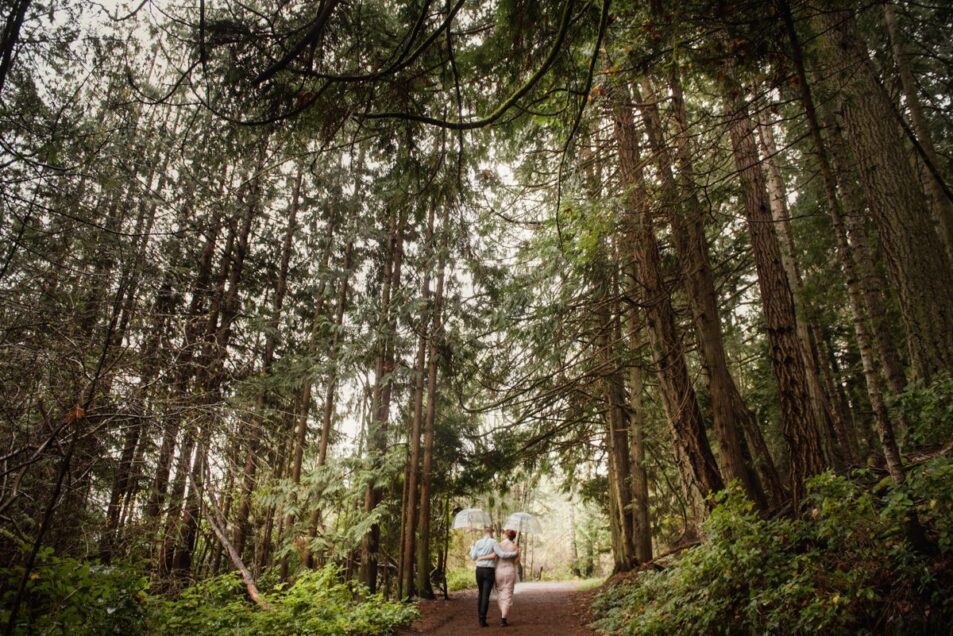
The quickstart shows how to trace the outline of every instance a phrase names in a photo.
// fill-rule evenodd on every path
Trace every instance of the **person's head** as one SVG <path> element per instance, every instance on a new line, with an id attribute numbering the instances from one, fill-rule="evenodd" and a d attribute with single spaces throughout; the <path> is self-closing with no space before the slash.
<path id="1" fill-rule="evenodd" d="M 517 534 L 516 530 L 508 529 L 504 531 L 504 535 L 511 541 L 515 541 Z"/>
<path id="2" fill-rule="evenodd" d="M 493 531 L 493 530 L 492 526 L 486 525 L 488 526 L 484 526 L 484 533 L 488 535 L 492 535 Z"/>

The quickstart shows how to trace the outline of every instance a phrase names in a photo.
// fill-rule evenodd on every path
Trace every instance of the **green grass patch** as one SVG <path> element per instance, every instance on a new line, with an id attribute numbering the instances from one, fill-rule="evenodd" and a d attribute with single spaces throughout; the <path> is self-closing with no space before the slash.
<path id="1" fill-rule="evenodd" d="M 591 578 L 580 580 L 578 583 L 578 591 L 589 591 L 596 589 L 600 587 L 606 582 L 606 578 Z"/>

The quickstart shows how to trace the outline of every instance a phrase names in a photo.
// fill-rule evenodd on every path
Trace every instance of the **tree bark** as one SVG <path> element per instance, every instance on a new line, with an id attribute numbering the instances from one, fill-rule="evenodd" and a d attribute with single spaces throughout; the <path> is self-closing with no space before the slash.
<path id="1" fill-rule="evenodd" d="M 662 123 L 654 88 L 646 77 L 641 82 L 643 95 L 633 86 L 662 184 L 662 209 L 667 213 L 693 318 L 700 350 L 707 373 L 719 458 L 727 479 L 737 480 L 749 498 L 761 509 L 767 508 L 767 501 L 752 462 L 751 455 L 744 438 L 743 421 L 753 419 L 729 371 L 714 281 L 704 229 L 704 214 L 693 187 L 678 188 L 671 154 L 664 141 Z M 681 170 L 693 169 L 687 136 L 687 118 L 677 71 L 673 71 L 671 79 Z M 683 174 L 683 181 L 688 181 L 692 173 Z"/>
<path id="2" fill-rule="evenodd" d="M 630 358 L 629 364 L 628 387 L 629 403 L 628 424 L 630 459 L 633 542 L 635 560 L 639 565 L 652 560 L 652 531 L 650 522 L 648 476 L 646 468 L 646 449 L 644 429 L 648 415 L 642 400 L 643 384 L 641 361 L 635 358 L 644 345 L 638 307 L 634 301 L 638 297 L 638 291 L 635 286 L 635 271 L 630 272 L 630 293 L 632 297 L 628 309 L 628 323 Z M 578 570 L 575 540 L 575 528 L 573 523 L 573 534 L 572 541 L 574 565 Z"/>
<path id="3" fill-rule="evenodd" d="M 916 137 L 928 159 L 937 169 L 941 166 L 927 119 L 923 112 L 915 79 L 909 63 L 906 43 L 897 21 L 895 8 L 892 2 L 888 0 L 883 5 L 885 21 L 895 63 L 898 69 L 905 100 L 905 104 L 909 112 Z M 931 201 L 931 208 L 941 238 L 946 248 L 948 257 L 953 263 L 953 204 L 938 177 L 928 170 L 925 178 Z"/>
<path id="4" fill-rule="evenodd" d="M 724 488 L 724 483 L 705 434 L 703 419 L 685 362 L 681 339 L 677 333 L 675 314 L 670 294 L 663 281 L 661 269 L 661 257 L 655 236 L 653 214 L 648 204 L 641 167 L 640 145 L 629 108 L 614 106 L 613 111 L 614 128 L 623 182 L 627 188 L 625 221 L 635 255 L 637 278 L 645 308 L 646 318 L 656 369 L 674 443 L 680 448 L 691 469 L 691 478 L 704 497 Z"/>
<path id="5" fill-rule="evenodd" d="M 609 285 L 616 279 L 614 263 L 606 261 L 602 264 L 608 271 L 603 272 L 603 282 L 598 286 L 595 313 L 599 320 L 597 326 L 598 359 L 602 367 L 600 382 L 605 406 L 605 434 L 608 465 L 609 496 L 613 504 L 610 508 L 618 531 L 613 552 L 615 561 L 614 572 L 628 571 L 635 565 L 633 519 L 629 510 L 631 502 L 630 474 L 631 462 L 629 453 L 627 427 L 624 411 L 624 389 L 621 385 L 620 366 L 614 352 L 620 343 L 615 337 L 617 315 L 612 311 L 614 303 L 612 299 L 616 294 L 610 294 Z"/>
<path id="6" fill-rule="evenodd" d="M 892 420 L 886 405 L 886 396 L 899 394 L 905 389 L 906 381 L 902 363 L 890 327 L 885 298 L 886 285 L 874 262 L 861 207 L 864 196 L 849 172 L 846 152 L 839 131 L 833 121 L 828 121 L 831 149 L 845 201 L 849 202 L 844 212 L 838 211 L 838 218 L 834 221 L 836 235 L 842 250 L 849 255 L 848 285 L 855 326 L 855 331 L 867 392 L 888 470 L 899 484 L 903 478 L 902 461 Z"/>
<path id="7" fill-rule="evenodd" d="M 2 95 L 6 80 L 13 61 L 13 53 L 19 39 L 20 31 L 28 8 L 33 0 L 14 0 L 10 8 L 10 12 L 6 20 L 0 45 L 0 95 Z"/>
<path id="8" fill-rule="evenodd" d="M 928 206 L 906 152 L 900 130 L 894 124 L 893 105 L 880 85 L 865 48 L 857 37 L 853 15 L 848 11 L 831 11 L 820 17 L 825 34 L 824 41 L 828 57 L 839 62 L 837 72 L 841 85 L 841 113 L 847 135 L 846 141 L 857 167 L 865 196 L 880 237 L 892 284 L 898 294 L 914 375 L 928 383 L 936 373 L 953 369 L 953 272 L 943 244 L 935 231 Z"/>
<path id="9" fill-rule="evenodd" d="M 828 210 L 832 220 L 838 257 L 844 271 L 855 334 L 860 352 L 868 395 L 877 421 L 879 435 L 889 470 L 896 481 L 902 480 L 902 466 L 892 424 L 885 408 L 880 377 L 875 368 L 872 346 L 876 346 L 883 356 L 892 345 L 892 341 L 883 324 L 885 313 L 881 305 L 879 314 L 873 314 L 871 301 L 876 304 L 880 299 L 866 296 L 859 272 L 868 257 L 859 247 L 850 245 L 841 200 L 838 195 L 838 184 L 822 133 L 803 59 L 802 49 L 788 0 L 779 0 L 779 6 L 791 48 L 792 58 L 799 81 L 799 91 L 821 171 Z M 897 373 L 897 369 L 888 369 L 894 361 L 891 355 L 889 360 L 882 358 L 887 377 Z M 857 202 L 861 197 L 848 194 L 847 200 Z M 831 127 L 834 136 L 837 128 Z M 868 328 L 868 318 L 873 320 Z"/>
<path id="10" fill-rule="evenodd" d="M 827 363 L 817 355 L 815 334 L 817 330 L 805 306 L 802 277 L 795 258 L 796 250 L 787 203 L 787 192 L 776 157 L 778 152 L 770 122 L 763 120 L 758 123 L 761 145 L 764 151 L 764 164 L 767 169 L 766 180 L 772 217 L 781 253 L 782 264 L 791 287 L 795 310 L 796 331 L 801 347 L 807 373 L 808 388 L 817 421 L 822 422 L 831 433 L 831 462 L 843 472 L 847 466 L 857 462 L 857 440 L 833 406 L 833 397 L 822 383 L 821 366 Z"/>
<path id="11" fill-rule="evenodd" d="M 739 173 L 744 197 L 744 206 L 757 273 L 773 369 L 778 388 L 782 432 L 789 449 L 791 468 L 790 486 L 795 510 L 799 507 L 804 491 L 804 483 L 807 478 L 823 471 L 826 466 L 821 446 L 818 423 L 811 407 L 806 367 L 796 332 L 796 317 L 793 296 L 782 264 L 779 244 L 774 231 L 764 174 L 761 167 L 754 135 L 754 125 L 748 113 L 740 85 L 735 81 L 732 53 L 726 50 L 723 90 L 735 166 Z"/>
<path id="12" fill-rule="evenodd" d="M 863 193 L 853 172 L 841 130 L 829 113 L 824 112 L 823 117 L 828 136 L 833 169 L 838 186 L 843 193 L 843 198 L 847 203 L 842 211 L 841 223 L 845 229 L 847 239 L 854 265 L 856 279 L 870 325 L 872 339 L 887 387 L 892 394 L 900 394 L 905 388 L 907 383 L 903 362 L 890 326 L 889 313 L 887 309 L 888 288 L 874 257 L 875 252 L 868 235 Z"/>

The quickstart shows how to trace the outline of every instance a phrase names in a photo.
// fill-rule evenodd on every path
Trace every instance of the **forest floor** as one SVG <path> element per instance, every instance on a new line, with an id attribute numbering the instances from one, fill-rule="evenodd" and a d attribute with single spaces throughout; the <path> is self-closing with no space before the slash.
<path id="1" fill-rule="evenodd" d="M 499 625 L 500 616 L 495 591 L 492 597 L 488 618 L 489 628 L 480 628 L 477 616 L 477 591 L 473 589 L 451 593 L 449 600 L 421 601 L 419 605 L 422 618 L 398 634 L 406 636 L 414 634 L 450 635 L 457 636 L 485 635 L 503 629 L 507 636 L 529 635 L 540 636 L 590 636 L 596 633 L 586 626 L 590 620 L 589 607 L 595 590 L 582 591 L 578 582 L 521 582 L 516 585 L 513 605 L 508 615 L 509 627 L 503 628 Z"/>

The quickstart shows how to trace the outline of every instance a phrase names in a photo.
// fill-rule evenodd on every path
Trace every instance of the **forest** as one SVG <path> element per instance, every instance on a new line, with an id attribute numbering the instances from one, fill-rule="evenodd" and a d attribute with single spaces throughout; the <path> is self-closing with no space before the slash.
<path id="1" fill-rule="evenodd" d="M 473 505 L 489 512 L 496 527 L 513 510 L 529 511 L 561 533 L 521 537 L 528 578 L 595 579 L 583 628 L 599 634 L 942 634 L 953 632 L 953 39 L 953 4 L 942 0 L 104 0 L 0 0 L 0 470 L 0 626 L 5 634 L 396 634 L 453 593 L 474 587 L 468 532 L 452 528 L 455 514 Z"/>

